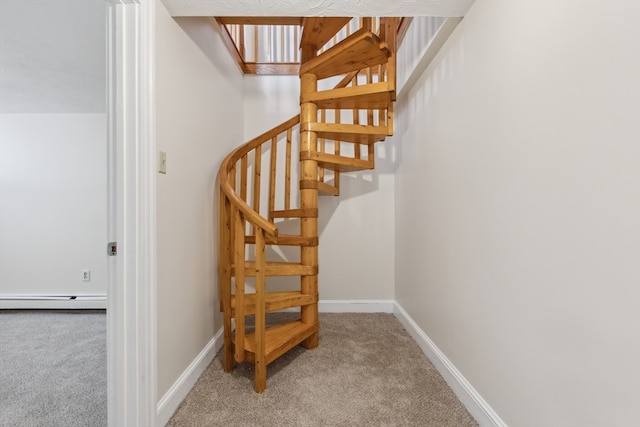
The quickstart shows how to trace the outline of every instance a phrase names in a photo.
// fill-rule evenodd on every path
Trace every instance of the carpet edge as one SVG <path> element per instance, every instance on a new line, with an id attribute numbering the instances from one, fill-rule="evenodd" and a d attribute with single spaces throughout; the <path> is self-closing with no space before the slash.
<path id="1" fill-rule="evenodd" d="M 403 308 L 397 301 L 394 301 L 393 315 L 398 319 L 426 356 L 438 371 L 455 394 L 468 411 L 476 420 L 480 426 L 508 427 L 506 424 L 455 366 L 436 345 Z"/>

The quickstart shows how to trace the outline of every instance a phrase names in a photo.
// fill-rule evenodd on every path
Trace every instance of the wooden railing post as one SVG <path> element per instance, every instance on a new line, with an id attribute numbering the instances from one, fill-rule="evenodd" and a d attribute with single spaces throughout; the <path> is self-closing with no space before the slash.
<path id="1" fill-rule="evenodd" d="M 263 392 L 266 388 L 267 372 L 267 365 L 265 355 L 265 336 L 266 316 L 265 305 L 266 279 L 265 272 L 266 268 L 265 251 L 265 243 L 264 230 L 257 228 L 255 234 L 256 234 L 255 255 L 255 265 L 256 269 L 255 284 L 256 291 L 255 300 L 255 352 L 254 363 L 255 367 L 254 386 L 254 390 L 259 393 Z"/>
<path id="2" fill-rule="evenodd" d="M 228 199 L 220 188 L 219 190 L 219 221 L 220 225 L 219 234 L 219 279 L 220 301 L 223 313 L 224 341 L 224 368 L 225 372 L 229 372 L 233 370 L 234 364 L 234 356 L 232 351 L 231 310 L 231 260 L 232 256 L 231 241 L 231 206 Z"/>
<path id="3" fill-rule="evenodd" d="M 245 357 L 244 351 L 245 337 L 245 315 L 244 311 L 245 303 L 245 294 L 244 290 L 245 280 L 245 222 L 240 211 L 233 208 L 234 226 L 234 236 L 235 240 L 234 245 L 235 284 L 235 356 L 235 362 L 243 362 Z"/>

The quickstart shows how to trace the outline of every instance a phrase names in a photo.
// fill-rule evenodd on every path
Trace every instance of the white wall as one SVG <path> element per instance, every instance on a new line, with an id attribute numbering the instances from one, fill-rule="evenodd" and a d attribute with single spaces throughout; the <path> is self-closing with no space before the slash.
<path id="1" fill-rule="evenodd" d="M 341 175 L 341 196 L 322 196 L 319 201 L 319 230 L 320 234 L 319 257 L 320 268 L 319 281 L 320 300 L 393 299 L 393 258 L 394 208 L 392 203 L 394 188 L 394 148 L 388 141 L 376 146 L 376 170 Z M 299 113 L 299 91 L 300 81 L 298 76 L 244 76 L 245 141 L 250 139 L 272 128 Z M 288 232 L 298 232 L 295 224 L 293 230 Z"/>
<path id="2" fill-rule="evenodd" d="M 398 102 L 397 145 L 401 150 L 396 182 L 396 299 L 509 426 L 631 426 L 640 424 L 640 92 L 640 2 L 610 1 L 560 1 L 476 2 L 444 47 L 410 92 Z"/>
<path id="3" fill-rule="evenodd" d="M 243 82 L 244 87 L 243 106 L 245 119 L 244 130 L 244 140 L 247 141 L 265 132 L 296 115 L 299 114 L 299 91 L 300 81 L 297 75 L 290 76 L 284 75 L 263 76 L 259 75 L 245 75 Z"/>
<path id="4" fill-rule="evenodd" d="M 220 162 L 229 151 L 243 142 L 242 75 L 223 45 L 215 25 L 207 18 L 183 18 L 176 21 L 170 16 L 161 2 L 157 2 L 156 127 L 158 149 L 167 152 L 167 175 L 157 175 L 157 249 L 158 374 L 158 397 L 162 398 L 189 365 L 207 345 L 222 325 L 218 301 L 217 268 L 216 175 Z"/>
<path id="5" fill-rule="evenodd" d="M 106 114 L 1 114 L 0 122 L 0 295 L 76 295 L 81 294 L 106 295 L 106 253 L 107 233 Z M 83 282 L 81 270 L 91 269 L 91 281 Z"/>

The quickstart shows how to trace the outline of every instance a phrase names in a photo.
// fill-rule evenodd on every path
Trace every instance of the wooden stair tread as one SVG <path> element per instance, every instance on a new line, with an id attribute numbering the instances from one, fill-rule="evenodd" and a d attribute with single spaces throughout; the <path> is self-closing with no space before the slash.
<path id="1" fill-rule="evenodd" d="M 318 182 L 318 186 L 317 187 L 320 195 L 324 195 L 339 196 L 339 189 L 333 185 L 327 184 L 323 182 Z"/>
<path id="2" fill-rule="evenodd" d="M 293 246 L 318 246 L 318 237 L 305 237 L 297 235 L 286 235 L 280 234 L 275 237 L 269 236 L 265 236 L 265 243 L 270 245 Z M 245 244 L 256 244 L 256 236 L 245 236 Z"/>
<path id="3" fill-rule="evenodd" d="M 265 294 L 265 308 L 266 312 L 270 312 L 295 307 L 313 304 L 317 303 L 318 299 L 316 295 L 303 294 L 298 291 L 285 291 L 283 292 L 269 292 Z M 245 316 L 255 314 L 255 305 L 256 293 L 248 293 L 244 295 L 245 302 L 244 307 Z M 231 295 L 231 304 L 232 316 L 235 316 L 236 300 L 235 295 Z"/>
<path id="4" fill-rule="evenodd" d="M 300 67 L 300 75 L 308 74 L 312 74 L 316 75 L 318 79 L 322 79 L 381 64 L 386 62 L 390 54 L 389 50 L 385 47 L 381 47 L 378 36 L 369 31 L 363 30 L 359 30 L 347 38 L 316 57 L 309 60 Z"/>
<path id="5" fill-rule="evenodd" d="M 280 356 L 299 344 L 307 338 L 318 331 L 318 323 L 304 323 L 299 320 L 270 327 L 265 329 L 265 362 L 267 365 L 272 362 Z M 245 336 L 245 359 L 251 363 L 255 363 L 255 333 L 250 333 Z"/>
<path id="6" fill-rule="evenodd" d="M 384 126 L 375 126 L 351 124 L 331 123 L 306 123 L 301 126 L 301 131 L 311 131 L 316 132 L 318 137 L 336 141 L 342 141 L 370 145 L 385 140 L 389 134 L 389 130 Z"/>
<path id="7" fill-rule="evenodd" d="M 305 209 L 295 209 L 275 210 L 270 212 L 270 219 L 277 218 L 318 218 L 318 208 L 307 208 Z"/>
<path id="8" fill-rule="evenodd" d="M 348 17 L 305 17 L 302 21 L 303 28 L 300 45 L 302 47 L 309 47 L 316 50 L 316 51 L 327 43 L 338 31 L 350 22 L 354 18 Z"/>
<path id="9" fill-rule="evenodd" d="M 305 276 L 317 274 L 318 270 L 317 266 L 310 266 L 292 262 L 266 262 L 265 275 L 268 276 Z M 256 275 L 255 261 L 245 261 L 245 277 L 255 277 Z M 235 264 L 232 264 L 231 269 L 231 275 L 235 277 Z"/>
<path id="10" fill-rule="evenodd" d="M 315 152 L 300 152 L 300 160 L 314 160 L 319 164 L 317 166 L 340 172 L 349 172 L 365 170 L 369 170 L 374 168 L 374 163 L 373 159 L 369 160 L 356 159 L 348 157 L 325 153 Z"/>
<path id="11" fill-rule="evenodd" d="M 316 104 L 318 108 L 337 109 L 387 109 L 392 102 L 393 90 L 390 90 L 387 82 L 381 82 L 363 85 L 347 87 L 308 93 L 301 96 L 301 103 L 312 102 Z"/>

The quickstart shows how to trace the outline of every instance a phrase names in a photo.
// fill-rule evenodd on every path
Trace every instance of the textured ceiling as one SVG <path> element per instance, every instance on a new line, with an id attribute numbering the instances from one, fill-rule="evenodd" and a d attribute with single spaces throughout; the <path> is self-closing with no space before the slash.
<path id="1" fill-rule="evenodd" d="M 317 0 L 313 1 L 307 0 L 162 0 L 169 11 L 173 16 L 463 16 L 474 0 Z"/>
<path id="2" fill-rule="evenodd" d="M 106 0 L 0 0 L 0 113 L 100 113 L 106 111 Z"/>

